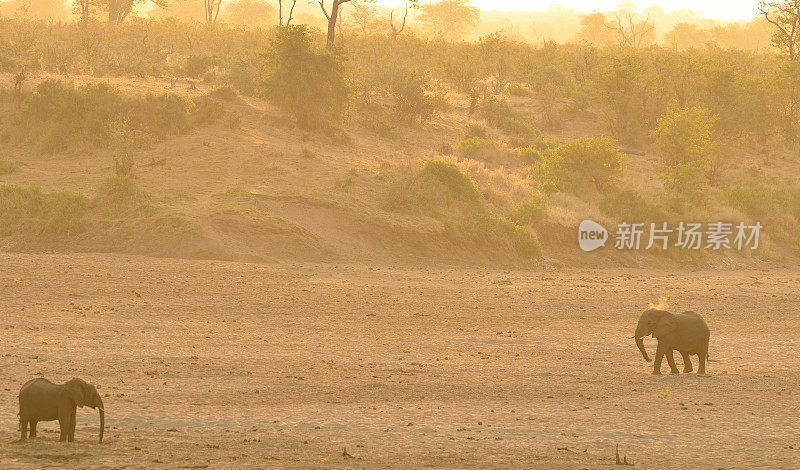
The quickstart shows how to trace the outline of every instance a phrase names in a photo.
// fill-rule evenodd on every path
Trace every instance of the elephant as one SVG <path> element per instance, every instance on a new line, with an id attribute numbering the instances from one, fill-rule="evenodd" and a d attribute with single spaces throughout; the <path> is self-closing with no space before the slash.
<path id="1" fill-rule="evenodd" d="M 102 443 L 104 431 L 104 407 L 103 402 L 95 386 L 87 383 L 80 379 L 73 378 L 63 385 L 55 384 L 44 378 L 36 378 L 25 383 L 19 393 L 19 413 L 21 440 L 25 440 L 27 436 L 28 424 L 30 424 L 30 438 L 36 437 L 36 428 L 37 422 L 58 420 L 60 425 L 60 442 L 73 442 L 76 423 L 76 407 L 87 406 L 98 409 L 100 421 L 99 443 Z"/>
<path id="2" fill-rule="evenodd" d="M 665 354 L 672 374 L 679 374 L 673 355 L 673 350 L 679 351 L 683 357 L 684 367 L 684 373 L 693 372 L 690 355 L 697 355 L 699 360 L 698 369 L 698 374 L 705 374 L 705 368 L 707 360 L 710 331 L 704 319 L 697 312 L 689 311 L 678 314 L 674 314 L 664 310 L 654 309 L 648 309 L 642 313 L 637 325 L 634 337 L 638 348 L 646 361 L 651 361 L 643 345 L 643 338 L 651 334 L 658 340 L 653 375 L 660 375 L 661 360 Z"/>

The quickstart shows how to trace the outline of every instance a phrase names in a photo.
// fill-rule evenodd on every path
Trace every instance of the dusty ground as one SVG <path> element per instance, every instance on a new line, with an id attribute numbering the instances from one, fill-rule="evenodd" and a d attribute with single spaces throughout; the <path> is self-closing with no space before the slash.
<path id="1" fill-rule="evenodd" d="M 0 319 L 2 344 L 0 398 L 0 468 L 70 466 L 224 468 L 279 467 L 469 467 L 612 468 L 615 444 L 640 468 L 797 468 L 800 464 L 800 361 L 798 292 L 800 284 L 796 271 L 707 272 L 672 274 L 649 270 L 519 271 L 442 270 L 301 264 L 263 265 L 96 255 L 38 255 L 0 254 Z M 694 309 L 704 315 L 712 331 L 710 377 L 687 375 L 653 377 L 630 337 L 640 310 L 665 294 L 675 310 Z M 75 375 L 98 385 L 108 410 L 106 442 L 97 445 L 97 412 L 79 410 L 75 444 L 58 444 L 57 422 L 40 424 L 41 436 L 33 442 L 17 443 L 17 393 L 21 384 L 37 374 L 61 382 Z"/>

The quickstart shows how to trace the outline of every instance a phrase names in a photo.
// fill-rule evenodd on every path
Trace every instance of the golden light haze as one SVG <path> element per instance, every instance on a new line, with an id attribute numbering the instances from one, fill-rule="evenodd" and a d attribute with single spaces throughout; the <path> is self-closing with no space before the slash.
<path id="1" fill-rule="evenodd" d="M 663 0 L 657 1 L 631 1 L 640 11 L 656 5 L 666 12 L 688 10 L 700 13 L 705 17 L 729 20 L 749 20 L 756 16 L 758 2 L 754 0 L 732 0 L 723 2 L 716 0 Z M 555 2 L 548 0 L 537 1 L 523 0 L 473 0 L 472 4 L 485 11 L 494 10 L 545 11 L 550 8 L 555 7 L 567 8 L 584 12 L 615 10 L 620 1 L 614 0 L 564 0 Z M 389 6 L 401 3 L 396 0 L 380 0 L 379 3 Z"/>

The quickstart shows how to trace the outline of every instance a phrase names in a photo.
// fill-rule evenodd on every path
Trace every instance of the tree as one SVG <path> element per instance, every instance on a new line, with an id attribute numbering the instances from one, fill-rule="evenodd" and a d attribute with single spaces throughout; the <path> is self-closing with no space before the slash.
<path id="1" fill-rule="evenodd" d="M 233 26 L 240 27 L 266 27 L 273 23 L 276 11 L 275 8 L 262 0 L 240 0 L 227 6 L 223 15 L 223 20 Z"/>
<path id="2" fill-rule="evenodd" d="M 108 13 L 108 19 L 109 23 L 122 23 L 130 14 L 135 8 L 148 2 L 148 0 L 97 0 L 99 6 Z M 154 5 L 164 8 L 168 6 L 169 0 L 150 0 Z"/>
<path id="3" fill-rule="evenodd" d="M 599 12 L 595 12 L 581 17 L 580 23 L 581 27 L 577 35 L 578 39 L 594 46 L 602 46 L 612 44 L 614 40 L 614 33 L 607 27 L 607 23 L 605 15 Z"/>
<path id="4" fill-rule="evenodd" d="M 768 21 L 778 29 L 773 35 L 772 41 L 775 46 L 786 51 L 788 53 L 790 60 L 794 60 L 798 55 L 798 44 L 800 41 L 800 0 L 777 0 L 773 1 L 759 1 L 759 12 Z"/>
<path id="5" fill-rule="evenodd" d="M 347 106 L 349 98 L 349 89 L 344 79 L 344 64 L 346 57 L 339 51 L 316 50 L 313 38 L 306 25 L 293 25 L 280 28 L 271 42 L 271 46 L 268 52 L 268 66 L 267 77 L 263 85 L 265 94 L 269 101 L 296 119 L 299 126 L 303 128 L 325 127 L 340 120 Z"/>
<path id="6" fill-rule="evenodd" d="M 639 48 L 644 44 L 652 42 L 655 38 L 655 30 L 654 25 L 649 19 L 649 13 L 644 19 L 640 20 L 634 5 L 629 2 L 620 3 L 617 11 L 613 13 L 614 19 L 609 22 L 606 26 L 617 33 L 619 45 L 623 47 Z"/>
<path id="7" fill-rule="evenodd" d="M 702 195 L 701 189 L 708 181 L 705 173 L 716 145 L 712 137 L 713 128 L 718 119 L 710 110 L 701 107 L 682 108 L 658 119 L 656 128 L 651 135 L 654 139 L 654 145 L 660 156 L 664 165 L 664 177 L 668 188 L 675 190 L 689 197 L 695 202 L 699 201 Z"/>
<path id="8" fill-rule="evenodd" d="M 677 23 L 673 29 L 664 35 L 664 41 L 677 50 L 684 50 L 692 48 L 700 48 L 705 46 L 709 40 L 709 33 L 696 24 L 688 23 Z"/>
<path id="9" fill-rule="evenodd" d="M 204 22 L 204 0 L 175 0 L 161 7 L 154 8 L 148 12 L 148 17 L 162 19 L 167 18 L 171 18 L 180 22 L 189 23 Z"/>
<path id="10" fill-rule="evenodd" d="M 326 0 L 317 0 L 318 3 L 327 20 L 327 34 L 326 47 L 328 51 L 332 50 L 335 40 L 336 26 L 339 19 L 342 5 L 351 1 L 352 0 L 331 0 L 330 12 L 326 9 L 325 4 Z M 371 3 L 376 0 L 361 0 L 365 3 Z"/>
<path id="11" fill-rule="evenodd" d="M 217 20 L 219 15 L 222 0 L 204 0 L 204 17 L 207 24 L 210 25 L 215 24 Z"/>
<path id="12" fill-rule="evenodd" d="M 437 37 L 452 40 L 460 40 L 465 34 L 479 25 L 480 21 L 480 10 L 470 4 L 470 0 L 440 0 L 437 2 L 424 4 L 418 19 L 425 30 Z"/>
<path id="13" fill-rule="evenodd" d="M 298 0 L 292 0 L 291 6 L 289 10 L 289 14 L 285 26 L 283 20 L 283 0 L 278 0 L 279 10 L 279 27 L 288 26 L 290 25 L 293 18 L 294 9 Z"/>
<path id="14" fill-rule="evenodd" d="M 72 5 L 72 10 L 75 15 L 79 17 L 81 22 L 87 24 L 94 10 L 96 5 L 96 0 L 73 0 Z"/>
<path id="15" fill-rule="evenodd" d="M 404 3 L 405 8 L 404 13 L 401 24 L 397 27 L 394 23 L 394 10 L 390 10 L 389 23 L 391 30 L 391 36 L 393 40 L 396 40 L 398 36 L 402 33 L 405 27 L 408 14 L 409 8 L 416 8 L 418 5 L 418 0 L 406 0 Z"/>
<path id="16" fill-rule="evenodd" d="M 377 7 L 369 1 L 357 0 L 352 3 L 351 21 L 361 30 L 362 34 L 366 36 L 370 30 L 376 26 L 377 20 Z"/>

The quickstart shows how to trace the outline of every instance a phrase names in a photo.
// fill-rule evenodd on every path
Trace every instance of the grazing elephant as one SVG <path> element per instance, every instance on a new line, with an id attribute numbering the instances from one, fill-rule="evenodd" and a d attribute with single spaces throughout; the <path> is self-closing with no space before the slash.
<path id="1" fill-rule="evenodd" d="M 705 366 L 707 358 L 710 333 L 707 324 L 699 314 L 691 311 L 675 314 L 663 310 L 649 309 L 641 314 L 634 336 L 637 346 L 646 361 L 651 362 L 643 345 L 643 338 L 652 334 L 658 341 L 653 373 L 660 376 L 660 369 L 662 358 L 665 354 L 672 374 L 679 373 L 674 361 L 673 350 L 679 351 L 683 357 L 684 367 L 684 373 L 693 372 L 690 355 L 697 355 L 699 360 L 698 369 L 698 374 L 705 374 Z"/>
<path id="2" fill-rule="evenodd" d="M 81 379 L 75 378 L 62 385 L 57 385 L 43 378 L 36 378 L 25 383 L 19 393 L 19 413 L 21 436 L 21 440 L 26 440 L 28 425 L 30 423 L 30 438 L 36 437 L 36 426 L 38 421 L 52 421 L 58 419 L 60 426 L 60 442 L 73 442 L 76 423 L 76 407 L 88 406 L 99 410 L 100 423 L 99 442 L 102 443 L 104 431 L 104 407 L 103 402 L 94 385 L 88 384 Z"/>

